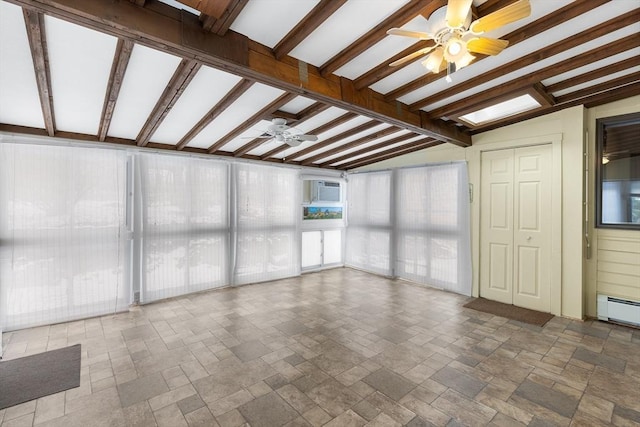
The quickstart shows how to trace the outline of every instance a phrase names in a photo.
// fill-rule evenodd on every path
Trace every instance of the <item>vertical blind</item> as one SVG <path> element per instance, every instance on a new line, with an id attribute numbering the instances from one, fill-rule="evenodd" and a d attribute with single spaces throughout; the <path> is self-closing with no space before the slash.
<path id="1" fill-rule="evenodd" d="M 392 173 L 390 171 L 361 174 L 356 174 L 349 177 L 348 188 L 348 217 L 346 263 L 352 266 L 385 275 L 392 275 L 391 255 L 392 233 L 391 182 Z"/>
<path id="2" fill-rule="evenodd" d="M 471 295 L 471 273 L 468 189 L 465 163 L 460 163 L 401 169 L 397 169 L 395 186 L 396 198 L 396 233 L 397 255 L 396 276 L 410 280 L 438 287 L 467 295 Z"/>
<path id="3" fill-rule="evenodd" d="M 228 168 L 226 163 L 195 158 L 154 154 L 138 154 L 137 159 L 138 170 L 141 181 L 139 196 L 142 200 L 142 281 L 140 302 L 147 302 L 217 287 L 228 284 L 229 241 Z"/>
<path id="4" fill-rule="evenodd" d="M 125 156 L 123 152 L 111 150 L 13 144 L 0 144 L 0 320 L 5 330 L 58 322 L 116 312 L 128 308 L 129 298 L 126 266 L 128 244 L 125 234 Z"/>
<path id="5" fill-rule="evenodd" d="M 292 169 L 251 164 L 236 164 L 235 169 L 236 183 L 235 187 L 236 213 L 237 222 L 235 230 L 237 244 L 234 277 L 234 284 L 244 284 L 300 275 L 299 220 L 302 213 L 301 202 L 301 182 L 298 176 L 298 171 Z"/>
<path id="6" fill-rule="evenodd" d="M 464 294 L 471 295 L 470 226 L 466 163 L 461 162 L 450 164 L 396 169 L 392 171 L 356 174 L 349 177 L 349 196 L 347 254 L 347 264 L 373 272 L 394 276 Z"/>

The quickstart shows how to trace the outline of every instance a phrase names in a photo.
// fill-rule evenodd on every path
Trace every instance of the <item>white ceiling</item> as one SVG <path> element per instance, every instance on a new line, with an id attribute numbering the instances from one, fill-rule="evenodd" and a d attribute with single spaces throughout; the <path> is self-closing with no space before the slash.
<path id="1" fill-rule="evenodd" d="M 85 135 L 97 135 L 118 38 L 50 16 L 44 16 L 56 130 Z M 41 129 L 45 128 L 23 13 L 20 6 L 0 0 L 0 124 Z M 183 58 L 135 43 L 124 77 L 107 136 L 135 141 Z M 287 54 L 292 58 L 320 67 L 407 4 L 409 0 L 349 0 Z M 510 63 L 544 47 L 588 30 L 598 24 L 632 10 L 639 10 L 640 2 L 633 0 L 614 0 L 507 48 L 497 56 L 482 59 L 455 73 L 451 84 L 441 78 L 398 98 L 401 103 L 410 104 L 456 86 L 460 83 Z M 151 137 L 152 143 L 174 146 L 241 80 L 239 76 L 203 65 Z M 285 93 L 281 88 L 254 83 L 248 90 L 193 138 L 187 145 L 187 149 L 207 149 L 238 127 L 246 125 L 241 134 L 219 149 L 223 153 L 234 152 L 265 131 L 270 124 L 267 120 L 246 124 L 250 117 Z M 229 28 L 272 49 L 318 4 L 320 0 L 250 0 Z M 427 112 L 497 87 L 513 80 L 595 48 L 603 48 L 628 35 L 638 34 L 640 27 L 636 22 L 601 37 L 432 103 L 422 108 Z M 323 163 L 400 136 L 409 132 L 399 127 L 397 133 L 376 138 L 338 153 L 330 150 L 389 127 L 384 123 L 326 146 L 321 142 L 372 120 L 360 115 L 321 134 L 318 142 L 305 142 L 298 147 L 286 149 L 271 156 L 276 160 L 292 158 L 296 153 L 318 144 L 319 148 L 295 159 L 299 161 L 327 152 L 327 156 L 314 163 Z M 382 62 L 412 45 L 416 40 L 388 35 L 341 66 L 333 74 L 354 80 Z M 370 85 L 371 89 L 383 95 L 425 75 L 425 69 L 418 61 Z M 532 13 L 530 17 L 501 28 L 486 36 L 500 37 L 537 20 L 569 4 L 571 0 L 532 0 Z M 640 47 L 544 80 L 545 86 L 640 55 Z M 347 113 L 346 109 L 331 107 L 296 126 L 299 131 L 307 133 Z M 550 94 L 556 97 L 640 71 L 639 65 Z M 317 103 L 312 97 L 298 96 L 278 110 L 294 115 Z M 266 140 L 246 154 L 254 159 L 279 146 L 276 141 Z M 402 142 L 361 154 L 333 165 L 338 167 L 359 158 L 407 144 Z M 418 15 L 402 27 L 422 31 L 428 22 Z M 161 0 L 167 4 L 194 13 L 198 12 L 175 1 Z M 409 141 L 425 138 L 417 134 Z M 474 5 L 480 6 L 485 1 L 474 1 Z"/>

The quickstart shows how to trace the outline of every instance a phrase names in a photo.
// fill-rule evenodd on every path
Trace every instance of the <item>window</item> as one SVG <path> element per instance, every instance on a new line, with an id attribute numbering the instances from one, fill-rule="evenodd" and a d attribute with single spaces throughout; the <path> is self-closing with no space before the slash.
<path id="1" fill-rule="evenodd" d="M 597 129 L 596 142 L 597 157 L 596 172 L 596 197 L 597 223 L 598 227 L 640 229 L 640 112 L 625 115 L 598 119 L 596 125 Z"/>

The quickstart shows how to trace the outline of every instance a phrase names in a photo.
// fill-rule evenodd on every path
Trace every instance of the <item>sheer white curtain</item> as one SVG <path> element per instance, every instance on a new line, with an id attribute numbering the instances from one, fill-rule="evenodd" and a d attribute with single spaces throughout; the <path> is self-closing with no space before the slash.
<path id="1" fill-rule="evenodd" d="M 299 275 L 300 269 L 299 219 L 302 215 L 301 200 L 301 182 L 298 175 L 298 171 L 293 169 L 240 163 L 235 165 L 236 254 L 234 274 L 234 284 L 244 284 L 272 280 Z"/>
<path id="2" fill-rule="evenodd" d="M 228 200 L 229 166 L 225 162 L 187 157 L 145 153 L 137 155 L 138 175 L 141 182 L 140 188 L 142 224 L 142 280 L 140 298 L 142 303 L 222 286 L 229 284 L 228 268 L 229 260 L 229 204 Z"/>
<path id="3" fill-rule="evenodd" d="M 392 275 L 391 251 L 392 239 L 391 184 L 392 173 L 388 171 L 383 172 L 367 173 L 351 175 L 348 182 L 348 222 L 346 248 L 346 264 L 355 267 L 385 275 Z"/>
<path id="4" fill-rule="evenodd" d="M 360 173 L 349 176 L 348 192 L 347 265 L 386 275 L 392 275 L 467 295 L 471 293 L 470 225 L 467 170 L 465 162 L 397 169 L 392 171 Z"/>
<path id="5" fill-rule="evenodd" d="M 395 193 L 397 261 L 396 276 L 417 282 L 427 284 L 466 295 L 471 295 L 470 225 L 467 170 L 465 162 L 400 169 L 396 171 Z"/>
<path id="6" fill-rule="evenodd" d="M 130 298 L 127 267 L 128 251 L 125 222 L 125 153 L 111 150 L 4 143 L 0 143 L 0 321 L 6 330 L 10 330 L 105 314 L 127 309 Z"/>

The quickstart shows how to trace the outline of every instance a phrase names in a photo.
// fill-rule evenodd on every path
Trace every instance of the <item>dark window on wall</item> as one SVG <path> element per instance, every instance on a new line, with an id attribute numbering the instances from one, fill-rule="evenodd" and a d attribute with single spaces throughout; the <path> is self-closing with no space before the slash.
<path id="1" fill-rule="evenodd" d="M 597 226 L 603 228 L 640 229 L 640 113 L 634 113 L 623 115 L 598 119 L 596 123 L 597 130 L 596 139 L 597 160 L 596 169 L 596 193 Z"/>

